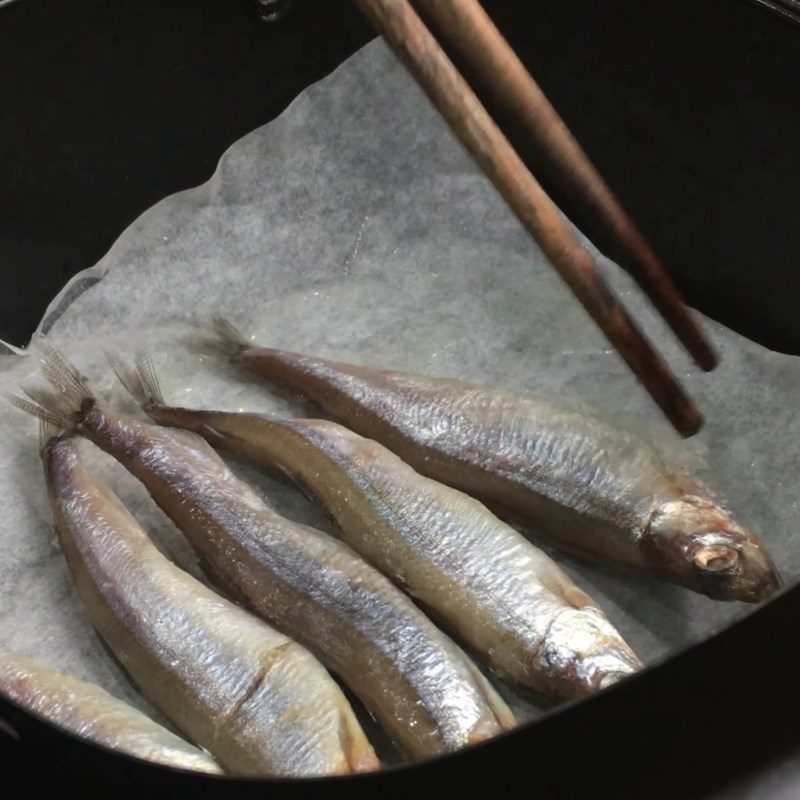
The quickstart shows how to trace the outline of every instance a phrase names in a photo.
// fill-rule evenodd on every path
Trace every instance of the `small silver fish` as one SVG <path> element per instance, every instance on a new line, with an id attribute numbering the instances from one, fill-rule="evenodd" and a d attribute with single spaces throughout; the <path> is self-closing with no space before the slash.
<path id="1" fill-rule="evenodd" d="M 133 707 L 114 697 L 99 686 L 66 675 L 28 658 L 0 650 L 0 692 L 21 707 L 42 717 L 72 733 L 89 741 L 144 760 L 171 767 L 209 773 L 221 773 L 221 769 L 209 755 L 186 742 Z"/>
<path id="2" fill-rule="evenodd" d="M 407 598 L 393 584 L 343 544 L 317 530 L 291 522 L 267 507 L 253 489 L 236 477 L 206 442 L 190 433 L 162 428 L 111 412 L 97 403 L 86 380 L 54 350 L 47 349 L 44 374 L 57 388 L 57 393 L 32 393 L 38 402 L 31 410 L 55 424 L 75 429 L 115 457 L 145 484 L 155 500 L 185 534 L 213 578 L 281 630 L 307 645 L 350 686 L 395 741 L 412 757 L 441 754 L 486 739 L 514 725 L 512 713 L 470 659 Z"/>
<path id="3" fill-rule="evenodd" d="M 440 621 L 487 661 L 495 671 L 518 685 L 556 697 L 572 698 L 608 685 L 640 668 L 641 664 L 596 604 L 546 555 L 473 498 L 419 474 L 380 444 L 362 437 L 333 422 L 309 419 L 277 419 L 254 414 L 182 409 L 149 402 L 143 379 L 137 394 L 146 412 L 160 424 L 195 431 L 212 443 L 269 467 L 281 469 L 320 502 L 339 527 L 344 541 L 413 596 Z"/>
<path id="4" fill-rule="evenodd" d="M 45 429 L 42 456 L 58 539 L 89 618 L 144 695 L 192 741 L 207 749 L 227 772 L 245 775 L 318 776 L 369 770 L 379 765 L 342 691 L 319 662 L 307 650 L 201 584 L 164 557 L 113 492 L 81 463 L 74 439 L 53 436 Z M 41 416 L 44 411 L 28 404 L 27 409 Z"/>
<path id="5" fill-rule="evenodd" d="M 362 435 L 382 443 L 421 473 L 466 492 L 496 509 L 530 523 L 553 544 L 581 555 L 624 565 L 718 599 L 756 602 L 771 595 L 781 583 L 764 545 L 733 516 L 701 482 L 670 465 L 648 444 L 591 416 L 538 397 L 523 397 L 456 380 L 373 369 L 252 345 L 226 321 L 215 320 L 215 338 L 205 342 L 251 372 L 288 387 L 316 402 L 329 416 Z"/>

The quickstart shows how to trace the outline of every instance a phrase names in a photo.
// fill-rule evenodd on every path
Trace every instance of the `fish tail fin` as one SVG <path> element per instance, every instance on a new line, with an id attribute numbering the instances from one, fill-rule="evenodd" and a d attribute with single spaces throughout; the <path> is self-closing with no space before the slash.
<path id="1" fill-rule="evenodd" d="M 164 399 L 156 369 L 150 354 L 144 353 L 136 359 L 135 364 L 128 364 L 107 352 L 106 357 L 115 374 L 125 388 L 143 409 L 156 405 L 164 405 Z"/>
<path id="2" fill-rule="evenodd" d="M 25 397 L 9 393 L 4 396 L 12 405 L 32 415 L 55 430 L 62 432 L 76 428 L 76 423 L 60 395 L 53 390 L 43 389 L 36 387 L 22 387 Z"/>
<path id="3" fill-rule="evenodd" d="M 231 361 L 235 361 L 242 350 L 250 346 L 250 340 L 228 320 L 220 316 L 214 316 L 207 332 L 187 343 L 193 348 L 204 354 L 224 358 Z"/>
<path id="4" fill-rule="evenodd" d="M 47 426 L 50 437 L 62 433 L 76 430 L 86 412 L 95 406 L 97 402 L 94 391 L 87 378 L 80 373 L 74 365 L 43 336 L 38 335 L 31 341 L 35 349 L 39 351 L 42 363 L 42 374 L 51 386 L 46 388 L 35 386 L 22 387 L 22 391 L 25 396 L 7 395 L 7 399 L 15 406 L 36 417 Z"/>
<path id="5" fill-rule="evenodd" d="M 41 355 L 43 377 L 72 404 L 78 409 L 87 401 L 96 402 L 94 390 L 86 377 L 43 335 L 37 333 L 31 342 Z"/>
<path id="6" fill-rule="evenodd" d="M 50 421 L 39 418 L 39 448 L 40 452 L 44 452 L 52 440 L 62 437 L 66 432 L 64 428 Z"/>

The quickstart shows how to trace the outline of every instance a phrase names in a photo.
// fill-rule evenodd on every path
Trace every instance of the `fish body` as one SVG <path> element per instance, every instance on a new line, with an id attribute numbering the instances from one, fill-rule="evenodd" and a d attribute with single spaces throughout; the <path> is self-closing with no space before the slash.
<path id="1" fill-rule="evenodd" d="M 185 741 L 128 704 L 114 697 L 99 686 L 66 675 L 28 658 L 0 651 L 0 692 L 24 709 L 37 714 L 73 734 L 122 753 L 165 766 L 208 773 L 222 773 L 219 767 L 209 755 Z"/>
<path id="2" fill-rule="evenodd" d="M 366 437 L 379 441 L 423 474 L 480 499 L 501 513 L 523 520 L 554 545 L 583 556 L 615 563 L 720 599 L 755 602 L 768 596 L 781 584 L 774 566 L 760 539 L 741 525 L 705 484 L 666 462 L 649 444 L 586 413 L 564 407 L 546 398 L 516 395 L 457 380 L 367 368 L 280 350 L 251 346 L 228 327 L 220 331 L 220 346 L 240 366 L 311 399 L 330 417 Z"/>
<path id="3" fill-rule="evenodd" d="M 138 687 L 189 739 L 209 750 L 226 771 L 246 775 L 331 775 L 376 767 L 376 760 L 344 695 L 321 664 L 304 648 L 220 596 L 167 560 L 110 489 L 82 464 L 73 439 L 54 438 L 43 449 L 43 459 L 59 543 L 88 616 Z"/>
<path id="4" fill-rule="evenodd" d="M 119 460 L 148 487 L 155 500 L 188 538 L 212 576 L 272 624 L 307 645 L 356 692 L 375 717 L 405 751 L 413 756 L 434 755 L 491 737 L 512 722 L 509 711 L 466 656 L 393 585 L 346 546 L 318 530 L 289 521 L 265 505 L 259 496 L 233 473 L 201 438 L 117 416 L 96 408 L 86 415 L 82 431 Z"/>
<path id="5" fill-rule="evenodd" d="M 31 392 L 35 403 L 19 400 L 18 404 L 49 422 L 74 428 L 110 454 L 143 482 L 156 502 L 185 534 L 212 577 L 280 630 L 307 645 L 350 686 L 399 746 L 413 757 L 432 756 L 486 739 L 514 725 L 512 713 L 470 659 L 393 584 L 341 542 L 317 530 L 287 520 L 268 507 L 251 487 L 236 477 L 212 448 L 199 436 L 146 423 L 112 412 L 98 404 L 85 378 L 57 352 L 47 348 L 44 371 L 57 392 Z"/>
<path id="6" fill-rule="evenodd" d="M 146 412 L 160 424 L 194 430 L 214 444 L 287 474 L 317 499 L 338 525 L 344 541 L 418 600 L 434 617 L 487 661 L 494 671 L 522 687 L 558 697 L 576 697 L 638 670 L 641 664 L 596 604 L 546 555 L 473 498 L 416 472 L 388 449 L 331 421 L 307 419 L 278 419 L 256 414 L 217 412 L 149 405 Z"/>

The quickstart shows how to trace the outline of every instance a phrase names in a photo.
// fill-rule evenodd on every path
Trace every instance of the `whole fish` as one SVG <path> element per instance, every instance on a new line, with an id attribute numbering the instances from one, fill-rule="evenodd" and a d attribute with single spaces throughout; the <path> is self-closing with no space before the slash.
<path id="1" fill-rule="evenodd" d="M 45 435 L 42 455 L 57 535 L 88 617 L 145 696 L 191 740 L 209 750 L 226 771 L 244 775 L 318 776 L 360 771 L 377 767 L 375 756 L 341 690 L 320 663 L 307 650 L 212 591 L 165 558 L 113 492 L 82 464 L 73 438 Z"/>
<path id="2" fill-rule="evenodd" d="M 411 756 L 435 755 L 486 739 L 515 724 L 510 711 L 470 659 L 388 580 L 339 541 L 315 529 L 289 521 L 267 507 L 252 488 L 236 477 L 207 443 L 192 434 L 148 424 L 114 413 L 98 404 L 86 380 L 56 352 L 47 347 L 45 375 L 57 388 L 56 394 L 37 393 L 37 412 L 57 424 L 69 424 L 115 457 L 146 485 L 154 499 L 184 533 L 214 579 L 277 627 L 307 645 L 348 684 L 397 743 Z"/>
<path id="3" fill-rule="evenodd" d="M 717 599 L 756 602 L 767 597 L 781 585 L 774 566 L 761 540 L 741 525 L 706 485 L 667 461 L 649 444 L 590 415 L 537 396 L 519 396 L 460 381 L 357 366 L 271 348 L 255 347 L 227 322 L 216 319 L 214 337 L 201 344 L 221 352 L 242 367 L 311 399 L 328 415 L 362 435 L 382 443 L 423 474 L 473 495 L 499 511 L 530 523 L 553 544 L 580 555 L 611 562 L 672 582 Z"/>
<path id="4" fill-rule="evenodd" d="M 221 773 L 220 768 L 210 756 L 186 742 L 133 707 L 113 696 L 98 686 L 61 673 L 31 659 L 0 651 L 0 692 L 21 707 L 42 717 L 72 733 L 96 744 L 148 761 L 171 767 L 210 773 Z"/>
<path id="5" fill-rule="evenodd" d="M 419 474 L 384 447 L 330 421 L 307 419 L 278 419 L 256 414 L 192 410 L 165 406 L 157 401 L 144 373 L 140 373 L 138 386 L 129 379 L 146 412 L 160 424 L 194 430 L 211 443 L 286 473 L 320 502 L 339 527 L 344 541 L 408 592 L 449 629 L 483 657 L 496 672 L 523 687 L 559 697 L 575 697 L 603 687 L 640 668 L 641 664 L 599 608 L 549 557 L 471 497 Z"/>

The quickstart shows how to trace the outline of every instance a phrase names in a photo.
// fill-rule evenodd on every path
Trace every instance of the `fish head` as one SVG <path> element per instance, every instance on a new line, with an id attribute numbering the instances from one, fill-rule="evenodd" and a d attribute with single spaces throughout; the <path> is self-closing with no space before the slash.
<path id="1" fill-rule="evenodd" d="M 773 563 L 762 542 L 751 532 L 739 524 L 728 510 L 713 501 L 701 496 L 688 495 L 664 504 L 652 515 L 645 537 L 654 568 L 662 577 L 718 600 L 737 600 L 747 602 L 758 602 L 767 598 L 780 587 L 780 578 Z"/>
<path id="2" fill-rule="evenodd" d="M 587 604 L 581 608 L 565 607 L 555 614 L 548 627 L 540 652 L 541 660 L 549 666 L 545 671 L 545 682 L 541 687 L 546 693 L 566 699 L 578 697 L 607 687 L 643 668 L 641 663 L 599 608 Z"/>

